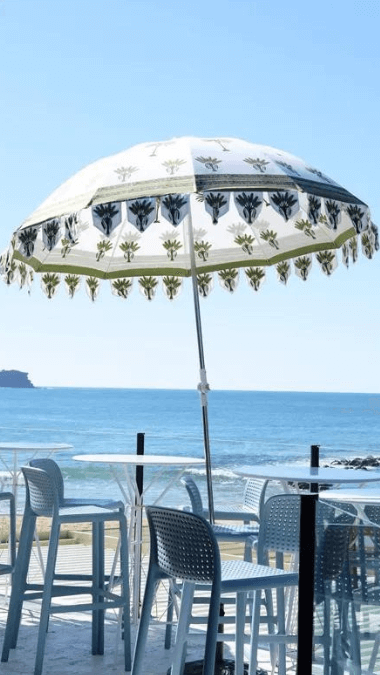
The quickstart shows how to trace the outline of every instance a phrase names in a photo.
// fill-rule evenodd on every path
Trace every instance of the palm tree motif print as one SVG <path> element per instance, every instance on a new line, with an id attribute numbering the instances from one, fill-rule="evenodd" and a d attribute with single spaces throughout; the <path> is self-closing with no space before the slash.
<path id="1" fill-rule="evenodd" d="M 283 169 L 288 173 L 290 173 L 294 175 L 300 175 L 299 173 L 291 164 L 287 163 L 284 161 L 275 160 L 275 162 L 279 167 Z"/>
<path id="2" fill-rule="evenodd" d="M 42 232 L 43 240 L 45 244 L 48 251 L 52 251 L 57 241 L 60 228 L 60 222 L 56 219 L 52 219 L 54 220 L 49 221 L 44 224 L 42 228 Z"/>
<path id="3" fill-rule="evenodd" d="M 265 173 L 268 165 L 269 165 L 269 162 L 265 160 L 258 158 L 253 158 L 249 157 L 242 160 L 245 162 L 251 165 L 252 168 L 257 170 L 261 173 Z"/>
<path id="4" fill-rule="evenodd" d="M 249 282 L 250 286 L 256 291 L 258 291 L 262 283 L 265 278 L 265 271 L 260 267 L 250 267 L 245 269 L 245 273 Z"/>
<path id="5" fill-rule="evenodd" d="M 251 235 L 245 234 L 243 235 L 238 235 L 234 240 L 235 243 L 242 247 L 242 250 L 247 254 L 252 256 L 253 250 L 254 237 Z"/>
<path id="6" fill-rule="evenodd" d="M 164 211 L 162 211 L 162 215 L 170 222 L 175 226 L 179 225 L 185 214 L 185 210 L 182 211 L 183 207 L 188 204 L 188 199 L 182 195 L 179 194 L 175 195 L 168 195 L 162 199 L 162 206 L 164 207 Z"/>
<path id="7" fill-rule="evenodd" d="M 206 242 L 202 240 L 203 241 L 195 241 L 194 244 L 194 249 L 198 256 L 203 262 L 207 261 L 208 257 L 209 251 L 212 247 L 212 245 L 208 242 Z"/>
<path id="8" fill-rule="evenodd" d="M 172 301 L 178 294 L 182 284 L 181 278 L 174 276 L 163 276 L 163 281 L 165 292 L 167 296 Z"/>
<path id="9" fill-rule="evenodd" d="M 132 286 L 132 281 L 129 279 L 124 278 L 118 279 L 112 282 L 112 287 L 115 292 L 117 296 L 122 298 L 127 299 L 130 293 Z"/>
<path id="10" fill-rule="evenodd" d="M 162 164 L 166 169 L 166 170 L 169 175 L 173 175 L 178 172 L 179 169 L 181 165 L 186 164 L 186 160 L 177 159 L 175 160 L 167 160 L 162 163 Z"/>
<path id="11" fill-rule="evenodd" d="M 357 261 L 358 255 L 358 245 L 356 237 L 352 237 L 349 241 L 349 245 L 353 262 L 355 263 Z"/>
<path id="12" fill-rule="evenodd" d="M 7 285 L 9 285 L 14 282 L 15 274 L 17 267 L 16 262 L 12 259 L 7 265 L 5 271 L 5 281 Z"/>
<path id="13" fill-rule="evenodd" d="M 135 241 L 133 240 L 128 240 L 120 244 L 120 248 L 122 251 L 127 262 L 130 263 L 134 257 L 134 255 L 140 248 L 139 244 Z"/>
<path id="14" fill-rule="evenodd" d="M 72 242 L 67 238 L 62 238 L 61 242 L 62 246 L 61 251 L 61 256 L 64 258 L 69 254 L 72 249 L 74 245 L 78 244 L 78 240 L 74 241 L 76 242 Z"/>
<path id="15" fill-rule="evenodd" d="M 349 267 L 350 257 L 350 248 L 346 241 L 341 248 L 342 254 L 342 259 L 343 263 L 347 268 Z"/>
<path id="16" fill-rule="evenodd" d="M 322 180 L 329 183 L 333 183 L 334 182 L 330 179 L 320 171 L 314 168 L 309 167 L 305 167 L 308 172 L 313 174 L 317 176 Z"/>
<path id="17" fill-rule="evenodd" d="M 97 243 L 97 250 L 96 259 L 98 262 L 105 256 L 106 252 L 107 252 L 112 249 L 112 243 L 108 240 L 103 240 Z"/>
<path id="18" fill-rule="evenodd" d="M 87 289 L 91 300 L 95 301 L 99 291 L 99 281 L 100 280 L 95 277 L 87 277 L 86 280 Z"/>
<path id="19" fill-rule="evenodd" d="M 212 277 L 211 275 L 207 273 L 202 273 L 204 274 L 197 275 L 197 280 L 199 292 L 202 297 L 207 297 L 209 294 L 211 290 Z"/>
<path id="20" fill-rule="evenodd" d="M 129 166 L 127 167 L 120 167 L 114 170 L 118 177 L 121 182 L 125 182 L 125 181 L 130 179 L 133 173 L 137 171 L 138 169 L 139 168 L 133 166 Z"/>
<path id="21" fill-rule="evenodd" d="M 42 285 L 47 295 L 48 299 L 51 299 L 54 295 L 60 282 L 58 274 L 52 273 L 45 273 L 42 277 Z"/>
<path id="22" fill-rule="evenodd" d="M 158 283 L 157 279 L 151 276 L 145 276 L 138 279 L 139 283 L 143 292 L 143 293 L 148 300 L 152 300 L 155 294 L 156 287 Z"/>
<path id="23" fill-rule="evenodd" d="M 36 227 L 29 227 L 19 232 L 18 236 L 22 251 L 24 256 L 28 258 L 32 257 L 34 250 L 35 243 L 37 236 L 38 231 Z"/>
<path id="24" fill-rule="evenodd" d="M 78 240 L 76 237 L 76 229 L 78 221 L 77 214 L 71 214 L 70 216 L 66 217 L 64 222 L 65 228 L 65 236 L 61 240 L 62 247 L 61 252 L 62 257 L 65 258 L 70 252 L 73 247 L 78 244 Z"/>
<path id="25" fill-rule="evenodd" d="M 284 261 L 279 263 L 276 267 L 278 275 L 279 275 L 279 279 L 282 283 L 286 284 L 289 278 L 290 274 L 290 265 L 288 262 Z"/>
<path id="26" fill-rule="evenodd" d="M 101 204 L 93 208 L 93 212 L 100 220 L 100 224 L 103 232 L 106 236 L 110 236 L 111 232 L 117 225 L 120 222 L 120 208 L 113 203 L 108 203 L 106 204 Z M 119 218 L 116 220 L 115 216 L 119 216 Z"/>
<path id="27" fill-rule="evenodd" d="M 374 238 L 374 240 L 375 250 L 378 251 L 380 247 L 379 236 L 379 232 L 378 228 L 375 224 L 371 222 L 370 225 L 370 231 L 372 231 Z"/>
<path id="28" fill-rule="evenodd" d="M 308 216 L 314 225 L 317 225 L 319 220 L 321 208 L 321 200 L 317 197 L 313 195 L 308 195 Z"/>
<path id="29" fill-rule="evenodd" d="M 312 239 L 316 239 L 316 237 L 312 224 L 309 220 L 303 219 L 299 219 L 301 220 L 297 220 L 295 224 L 295 228 L 300 230 L 304 232 L 305 235 L 312 238 Z"/>
<path id="30" fill-rule="evenodd" d="M 195 160 L 199 162 L 204 164 L 205 168 L 206 168 L 213 171 L 214 172 L 218 171 L 219 167 L 219 164 L 221 164 L 222 160 L 218 160 L 217 158 L 200 156 L 195 158 Z"/>
<path id="31" fill-rule="evenodd" d="M 330 226 L 334 230 L 336 230 L 340 221 L 341 213 L 341 209 L 339 203 L 335 201 L 331 200 L 326 200 L 325 203 L 326 211 L 327 209 L 328 222 Z"/>
<path id="32" fill-rule="evenodd" d="M 310 270 L 311 264 L 311 258 L 307 256 L 304 256 L 297 258 L 294 263 L 296 270 L 300 271 L 299 272 L 299 275 L 302 279 L 306 281 L 307 278 Z"/>
<path id="33" fill-rule="evenodd" d="M 152 219 L 151 215 L 155 210 L 154 200 L 149 199 L 144 199 L 140 200 L 137 200 L 131 203 L 128 203 L 128 211 L 136 217 L 132 221 L 133 223 L 142 234 L 147 228 L 153 221 L 154 215 Z"/>
<path id="34" fill-rule="evenodd" d="M 65 237 L 73 244 L 77 244 L 77 233 L 78 215 L 75 213 L 66 217 L 64 221 L 65 231 Z"/>
<path id="35" fill-rule="evenodd" d="M 362 235 L 361 240 L 363 251 L 363 252 L 368 259 L 372 259 L 374 252 L 374 242 L 372 238 L 369 233 L 365 232 Z"/>
<path id="36" fill-rule="evenodd" d="M 317 260 L 321 266 L 322 271 L 327 275 L 330 276 L 334 268 L 335 256 L 334 252 L 330 251 L 322 251 L 316 255 Z"/>
<path id="37" fill-rule="evenodd" d="M 263 203 L 259 196 L 253 192 L 247 193 L 243 192 L 235 195 L 235 201 L 238 206 L 240 206 L 239 212 L 244 219 L 248 224 L 252 224 L 256 218 Z"/>
<path id="38" fill-rule="evenodd" d="M 182 244 L 176 239 L 169 239 L 163 242 L 163 246 L 167 252 L 167 255 L 171 261 L 174 261 L 180 248 L 182 248 Z"/>
<path id="39" fill-rule="evenodd" d="M 297 198 L 288 191 L 281 192 L 279 191 L 275 193 L 269 193 L 270 199 L 276 210 L 284 217 L 285 221 L 288 221 L 291 216 L 292 216 L 294 211 L 297 204 Z"/>
<path id="40" fill-rule="evenodd" d="M 20 281 L 20 288 L 23 288 L 24 284 L 25 285 L 27 277 L 27 268 L 25 264 L 21 262 L 18 268 L 18 269 Z"/>
<path id="41" fill-rule="evenodd" d="M 224 139 L 215 138 L 211 139 L 203 139 L 207 142 L 214 142 L 216 143 L 220 146 L 222 150 L 226 152 L 230 151 L 230 149 L 224 146 L 227 145 L 225 144 L 232 142 L 228 139 Z"/>
<path id="42" fill-rule="evenodd" d="M 73 298 L 75 294 L 79 287 L 80 281 L 80 277 L 77 275 L 72 274 L 68 274 L 64 277 L 64 281 L 66 285 L 68 293 L 70 298 Z"/>
<path id="43" fill-rule="evenodd" d="M 277 232 L 267 229 L 267 230 L 260 232 L 260 237 L 269 244 L 269 245 L 278 250 L 279 249 L 279 245 L 277 237 Z"/>
<path id="44" fill-rule="evenodd" d="M 349 205 L 347 208 L 347 212 L 358 234 L 362 232 L 365 227 L 364 218 L 365 212 L 358 207 L 360 206 L 354 205 Z"/>
<path id="45" fill-rule="evenodd" d="M 230 292 L 232 292 L 236 290 L 238 278 L 238 270 L 234 268 L 218 271 L 218 275 L 221 281 L 224 288 Z"/>
<path id="46" fill-rule="evenodd" d="M 224 214 L 227 209 L 222 207 L 228 207 L 228 202 L 226 198 L 223 194 L 219 193 L 213 193 L 211 192 L 206 195 L 205 200 L 206 204 L 211 210 L 212 216 L 212 220 L 213 224 L 217 224 L 220 216 Z M 223 214 L 220 213 L 223 208 Z"/>
<path id="47" fill-rule="evenodd" d="M 176 141 L 163 141 L 165 142 L 160 142 L 152 143 L 147 145 L 147 148 L 153 148 L 153 152 L 149 155 L 152 156 L 150 157 L 157 156 L 157 152 L 158 148 L 165 147 L 173 144 Z"/>

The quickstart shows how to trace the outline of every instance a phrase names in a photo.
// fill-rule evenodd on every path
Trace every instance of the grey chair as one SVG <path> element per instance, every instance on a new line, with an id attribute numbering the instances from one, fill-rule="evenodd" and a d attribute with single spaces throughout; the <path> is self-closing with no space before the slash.
<path id="1" fill-rule="evenodd" d="M 67 498 L 64 494 L 64 482 L 61 470 L 58 464 L 52 458 L 35 458 L 28 463 L 29 466 L 41 469 L 47 472 L 56 485 L 58 495 L 58 499 L 60 507 L 69 507 L 91 505 L 99 506 L 104 508 L 117 509 L 124 509 L 124 503 L 120 500 L 103 499 L 95 497 L 81 498 Z"/>
<path id="2" fill-rule="evenodd" d="M 230 525 L 213 524 L 212 528 L 218 541 L 229 542 L 240 542 L 244 543 L 244 559 L 248 561 L 252 561 L 252 549 L 257 543 L 259 531 L 258 526 L 246 525 L 242 525 L 238 526 Z M 191 476 L 183 476 L 180 481 L 185 487 L 190 499 L 192 512 L 197 514 L 203 516 L 205 512 L 200 492 L 194 480 Z"/>
<path id="3" fill-rule="evenodd" d="M 9 558 L 6 563 L 0 561 L 0 575 L 11 575 L 13 574 L 16 558 L 16 525 L 15 502 L 14 494 L 10 492 L 0 492 L 0 501 L 9 501 L 9 516 L 10 520 L 9 529 Z"/>
<path id="4" fill-rule="evenodd" d="M 232 505 L 214 509 L 214 516 L 215 520 L 226 520 L 241 521 L 245 524 L 250 524 L 254 522 L 260 523 L 260 516 L 264 502 L 272 494 L 267 492 L 270 481 L 266 479 L 247 479 L 244 490 L 243 501 L 241 504 L 236 503 Z M 208 508 L 204 508 L 203 513 L 204 517 L 209 518 L 209 513 Z"/>
<path id="5" fill-rule="evenodd" d="M 186 645 L 195 585 L 203 585 L 209 596 L 205 653 L 204 658 L 203 675 L 214 675 L 216 646 L 218 635 L 219 607 L 223 594 L 236 593 L 236 624 L 235 629 L 236 651 L 235 675 L 242 675 L 244 666 L 243 662 L 244 634 L 246 608 L 249 594 L 255 590 L 260 597 L 262 590 L 294 585 L 298 584 L 298 574 L 240 560 L 221 561 L 219 547 L 213 528 L 202 516 L 192 513 L 159 507 L 146 507 L 150 533 L 151 548 L 148 573 L 141 616 L 133 660 L 132 675 L 140 675 L 143 671 L 143 660 L 150 620 L 151 610 L 157 586 L 164 579 L 181 580 L 183 584 L 180 613 L 173 656 L 171 675 L 179 675 L 186 655 Z M 219 637 L 228 638 L 227 634 L 219 634 Z M 281 641 L 279 634 L 276 641 Z M 257 633 L 253 629 L 252 636 Z"/>
<path id="6" fill-rule="evenodd" d="M 129 586 L 128 575 L 128 558 L 127 525 L 123 508 L 108 508 L 91 504 L 72 505 L 61 501 L 56 479 L 48 472 L 39 468 L 27 466 L 22 468 L 26 486 L 26 501 L 14 574 L 1 660 L 8 661 L 9 651 L 16 647 L 23 604 L 27 600 L 42 599 L 39 626 L 37 648 L 34 673 L 38 675 L 42 673 L 46 635 L 50 614 L 71 611 L 92 611 L 92 654 L 104 654 L 104 613 L 109 608 L 122 608 L 124 623 L 124 653 L 125 669 L 130 671 L 131 663 Z M 59 541 L 60 528 L 63 523 L 77 523 L 80 522 L 92 522 L 92 574 L 78 573 L 57 574 L 55 570 Z M 27 577 L 36 521 L 39 516 L 51 517 L 51 528 L 49 541 L 45 579 L 43 584 L 28 583 Z M 109 585 L 110 577 L 104 573 L 104 524 L 110 520 L 119 526 L 120 546 L 120 593 L 116 593 L 114 587 Z M 92 601 L 58 605 L 52 605 L 52 599 L 56 597 L 78 596 L 89 593 Z"/>

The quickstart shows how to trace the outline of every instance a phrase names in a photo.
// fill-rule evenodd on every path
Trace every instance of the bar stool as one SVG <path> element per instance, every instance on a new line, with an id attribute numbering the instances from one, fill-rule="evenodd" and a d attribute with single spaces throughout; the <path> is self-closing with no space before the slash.
<path id="1" fill-rule="evenodd" d="M 16 647 L 23 603 L 27 600 L 42 599 L 34 675 L 41 675 L 42 671 L 47 628 L 50 614 L 71 611 L 92 611 L 92 654 L 104 654 L 104 613 L 107 608 L 122 608 L 124 619 L 124 652 L 125 670 L 131 669 L 130 614 L 128 563 L 127 525 L 123 508 L 114 509 L 91 505 L 60 506 L 58 489 L 54 478 L 45 470 L 28 466 L 22 468 L 26 486 L 26 502 L 13 581 L 1 661 L 8 662 L 9 650 Z M 55 569 L 61 524 L 87 522 L 92 523 L 92 574 L 56 574 Z M 36 520 L 39 515 L 52 518 L 44 584 L 35 584 L 26 582 L 31 553 Z M 121 588 L 119 595 L 109 585 L 110 577 L 104 573 L 104 524 L 109 521 L 118 522 L 120 537 L 120 574 Z M 55 597 L 84 595 L 91 595 L 91 602 L 75 604 L 52 605 L 51 600 Z"/>
<path id="2" fill-rule="evenodd" d="M 236 675 L 243 675 L 243 661 L 245 612 L 249 594 L 254 591 L 260 596 L 262 590 L 297 585 L 298 581 L 298 574 L 263 565 L 258 565 L 242 560 L 221 561 L 219 547 L 212 527 L 203 517 L 193 513 L 160 507 L 147 506 L 146 510 L 151 536 L 150 560 L 142 610 L 134 656 L 132 675 L 141 675 L 143 671 L 143 661 L 153 601 L 158 583 L 165 578 L 184 581 L 182 593 L 181 606 L 172 663 L 171 675 L 180 675 L 186 655 L 187 636 L 191 620 L 191 609 L 196 585 L 202 584 L 209 595 L 209 605 L 203 671 L 203 675 L 214 675 L 216 646 L 218 636 L 219 610 L 222 595 L 228 593 L 236 593 L 236 650 L 235 671 Z M 276 635 L 277 641 L 287 640 L 286 636 Z M 264 641 L 275 637 L 264 635 Z M 250 672 L 256 673 L 256 659 L 254 667 Z M 219 634 L 222 639 L 227 639 L 227 635 Z M 256 639 L 253 629 L 250 634 Z"/>

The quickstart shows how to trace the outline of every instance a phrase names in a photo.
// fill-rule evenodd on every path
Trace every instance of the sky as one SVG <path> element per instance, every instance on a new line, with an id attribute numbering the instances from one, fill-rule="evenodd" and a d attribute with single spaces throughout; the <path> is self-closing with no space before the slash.
<path id="1" fill-rule="evenodd" d="M 380 0 L 306 3 L 296 0 L 201 0 L 62 0 L 0 0 L 1 81 L 0 250 L 6 248 L 12 232 L 55 188 L 88 163 L 142 142 L 166 140 L 178 136 L 235 137 L 285 150 L 317 167 L 370 205 L 373 221 L 380 226 L 380 118 Z M 201 304 L 207 374 L 211 389 L 380 392 L 380 253 L 371 262 L 363 257 L 347 271 L 341 264 L 330 278 L 314 267 L 307 283 L 292 275 L 286 287 L 279 283 L 273 270 L 257 294 L 244 284 L 232 295 L 217 287 Z M 195 388 L 199 380 L 196 337 L 190 283 L 172 304 L 161 293 L 150 303 L 135 291 L 126 302 L 114 297 L 106 289 L 93 304 L 83 292 L 71 300 L 62 293 L 49 302 L 36 281 L 31 294 L 0 283 L 0 368 L 27 371 L 36 386 Z"/>

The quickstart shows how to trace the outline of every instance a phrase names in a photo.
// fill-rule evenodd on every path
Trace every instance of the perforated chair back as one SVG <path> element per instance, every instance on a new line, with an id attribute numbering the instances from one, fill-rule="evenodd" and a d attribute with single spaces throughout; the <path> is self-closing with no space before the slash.
<path id="1" fill-rule="evenodd" d="M 156 565 L 163 575 L 196 583 L 211 583 L 219 578 L 221 567 L 219 550 L 215 536 L 209 523 L 202 517 L 196 514 L 161 507 L 147 506 L 146 511 L 150 530 L 151 544 L 151 564 Z"/>
<path id="2" fill-rule="evenodd" d="M 263 507 L 262 516 L 259 533 L 258 548 L 258 563 L 267 564 L 269 551 L 273 551 L 277 553 L 288 553 L 293 554 L 299 551 L 300 496 L 297 494 L 283 494 L 270 497 Z"/>
<path id="3" fill-rule="evenodd" d="M 266 479 L 248 479 L 245 486 L 243 502 L 244 507 L 252 511 L 260 518 L 265 499 L 265 494 L 269 481 Z"/>
<path id="4" fill-rule="evenodd" d="M 185 487 L 188 493 L 191 503 L 192 512 L 200 516 L 204 515 L 203 514 L 203 503 L 201 495 L 199 490 L 195 482 L 191 476 L 184 476 L 181 478 L 181 482 Z"/>
<path id="5" fill-rule="evenodd" d="M 40 516 L 52 517 L 54 510 L 59 508 L 58 490 L 54 479 L 42 469 L 31 467 L 22 467 L 22 471 L 24 476 L 27 491 L 26 500 L 26 508 L 30 508 L 35 515 Z"/>
<path id="6" fill-rule="evenodd" d="M 29 461 L 29 466 L 34 468 L 38 468 L 43 470 L 47 472 L 54 482 L 57 489 L 58 495 L 59 504 L 62 505 L 64 498 L 64 483 L 62 473 L 60 468 L 54 460 L 50 458 L 36 458 Z"/>

